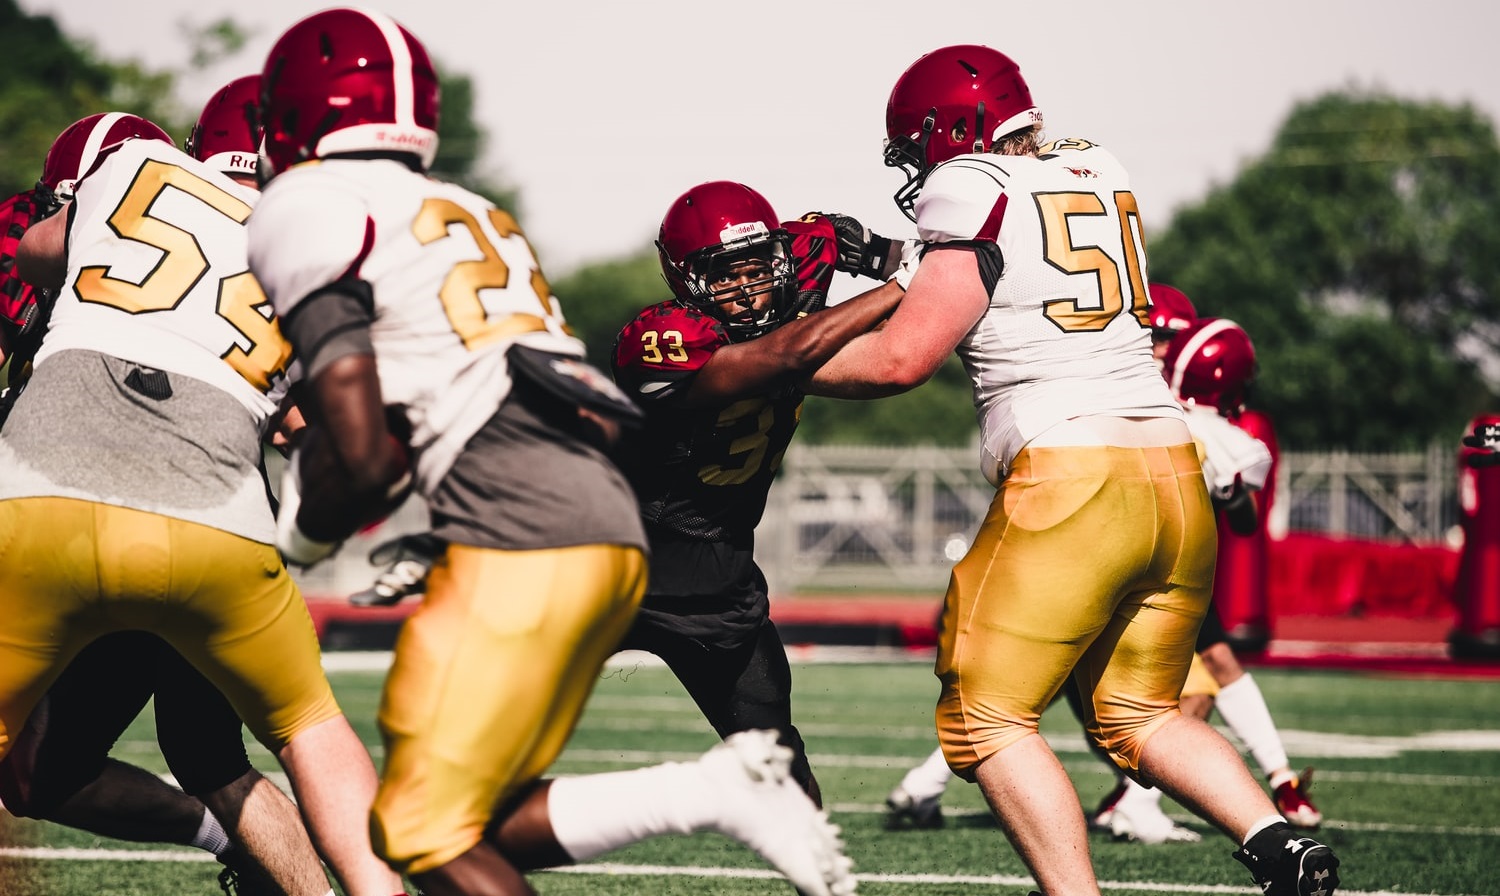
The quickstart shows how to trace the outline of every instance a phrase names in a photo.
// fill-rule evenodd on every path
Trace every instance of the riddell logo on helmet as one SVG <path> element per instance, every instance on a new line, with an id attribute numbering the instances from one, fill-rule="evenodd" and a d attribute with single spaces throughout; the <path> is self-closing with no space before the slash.
<path id="1" fill-rule="evenodd" d="M 405 131 L 382 131 L 375 133 L 375 139 L 384 145 L 394 148 L 408 147 L 414 150 L 419 150 L 426 147 L 432 140 L 432 136 L 415 134 Z"/>
<path id="2" fill-rule="evenodd" d="M 736 238 L 740 238 L 767 233 L 767 228 L 762 222 L 756 221 L 739 224 L 731 224 L 722 231 L 720 235 L 721 241 L 726 242 Z"/>

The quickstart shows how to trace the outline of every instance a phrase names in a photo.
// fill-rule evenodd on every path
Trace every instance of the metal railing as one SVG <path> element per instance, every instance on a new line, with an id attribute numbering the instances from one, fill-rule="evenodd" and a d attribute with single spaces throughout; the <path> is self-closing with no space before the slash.
<path id="1" fill-rule="evenodd" d="M 757 536 L 757 556 L 775 594 L 814 590 L 943 591 L 953 562 L 964 554 L 995 493 L 978 471 L 978 448 L 794 445 L 786 456 Z M 1419 543 L 1453 541 L 1458 520 L 1456 449 L 1437 444 L 1422 452 L 1367 454 L 1344 452 L 1282 452 L 1271 522 L 1273 534 L 1296 531 Z M 425 508 L 414 499 L 376 530 L 353 537 L 334 558 L 297 576 L 308 594 L 345 594 L 367 587 L 378 570 L 365 559 L 373 546 L 402 533 L 422 531 L 427 524 Z"/>

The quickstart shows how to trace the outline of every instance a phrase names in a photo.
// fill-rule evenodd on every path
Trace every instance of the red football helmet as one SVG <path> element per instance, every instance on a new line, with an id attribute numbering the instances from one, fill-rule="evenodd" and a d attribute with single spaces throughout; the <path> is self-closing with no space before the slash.
<path id="1" fill-rule="evenodd" d="M 1234 417 L 1243 410 L 1248 385 L 1255 375 L 1257 366 L 1254 348 L 1248 335 L 1238 324 L 1223 318 L 1202 318 L 1177 333 L 1168 347 L 1164 360 L 1164 374 L 1173 392 L 1182 403 L 1212 406 L 1226 417 Z"/>
<path id="2" fill-rule="evenodd" d="M 1198 321 L 1196 309 L 1190 299 L 1178 289 L 1166 284 L 1153 282 L 1147 285 L 1151 303 L 1149 313 L 1153 337 L 1159 339 L 1172 337 L 1176 333 L 1189 327 Z"/>
<path id="3" fill-rule="evenodd" d="M 121 112 L 92 114 L 66 127 L 54 141 L 45 158 L 42 175 L 36 187 L 38 195 L 53 206 L 72 200 L 75 184 L 91 170 L 107 152 L 127 140 L 135 138 L 160 140 L 175 145 L 171 137 L 157 125 L 141 117 Z"/>
<path id="4" fill-rule="evenodd" d="M 936 165 L 963 154 L 989 152 L 995 141 L 1016 131 L 1042 123 L 1042 116 L 1015 61 L 994 49 L 976 45 L 960 45 L 938 49 L 921 57 L 902 74 L 893 88 L 886 108 L 885 165 L 902 169 L 909 178 L 894 198 L 908 218 L 914 218 L 913 205 L 927 172 Z"/>
<path id="5" fill-rule="evenodd" d="M 380 12 L 351 8 L 335 8 L 318 12 L 291 26 L 272 46 L 263 69 L 260 108 L 270 177 L 301 161 L 352 152 L 394 152 L 415 155 L 424 171 L 433 163 L 438 144 L 439 81 L 425 48 L 410 32 Z"/>
<path id="6" fill-rule="evenodd" d="M 762 195 L 742 184 L 724 180 L 697 185 L 675 199 L 662 222 L 657 243 L 663 274 L 680 304 L 701 310 L 722 321 L 731 337 L 737 340 L 759 337 L 789 319 L 795 312 L 797 281 L 790 234 L 781 227 L 773 207 Z M 769 301 L 759 308 L 759 298 L 768 293 Z"/>
<path id="7" fill-rule="evenodd" d="M 258 107 L 261 76 L 257 74 L 237 78 L 216 92 L 204 107 L 184 146 L 185 151 L 197 159 L 228 174 L 255 175 L 262 134 L 258 114 Z"/>

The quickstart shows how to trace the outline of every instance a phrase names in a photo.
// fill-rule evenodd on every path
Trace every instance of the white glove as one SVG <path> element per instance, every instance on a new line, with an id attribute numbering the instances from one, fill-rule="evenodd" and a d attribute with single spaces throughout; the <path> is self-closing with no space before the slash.
<path id="1" fill-rule="evenodd" d="M 297 527 L 296 518 L 301 503 L 300 450 L 294 450 L 289 459 L 280 482 L 280 503 L 277 519 L 276 546 L 287 564 L 309 568 L 334 553 L 339 546 L 338 542 L 329 543 L 312 540 Z"/>

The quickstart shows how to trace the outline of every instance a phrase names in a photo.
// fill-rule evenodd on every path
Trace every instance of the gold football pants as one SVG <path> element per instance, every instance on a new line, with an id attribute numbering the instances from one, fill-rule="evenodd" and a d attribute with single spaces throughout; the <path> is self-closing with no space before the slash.
<path id="1" fill-rule="evenodd" d="M 607 660 L 628 630 L 646 586 L 646 560 L 640 549 L 611 545 L 589 545 L 545 550 L 507 551 L 452 545 L 432 569 L 423 605 L 404 623 L 378 716 L 387 754 L 371 821 L 375 851 L 402 873 L 422 873 L 446 864 L 477 844 L 498 805 L 544 773 L 562 751 Z"/>
<path id="2" fill-rule="evenodd" d="M 307 608 L 274 547 L 206 526 L 147 512 L 70 498 L 26 498 L 0 501 L 0 655 L 0 755 L 4 754 L 43 692 L 87 643 L 106 633 L 122 630 L 146 630 L 163 638 L 221 690 L 258 740 L 275 753 L 301 731 L 340 714 L 323 671 L 316 633 Z"/>
<path id="3" fill-rule="evenodd" d="M 1061 447 L 1022 449 L 1001 486 L 969 552 L 952 570 L 935 670 L 943 684 L 935 718 L 945 756 L 956 774 L 970 781 L 979 763 L 1036 730 L 1040 715 L 1071 674 L 1084 694 L 1085 729 L 1124 769 L 1137 769 L 1143 743 L 1175 713 L 1211 591 L 1217 547 L 1213 513 L 1194 446 L 1186 444 L 1167 448 Z"/>

